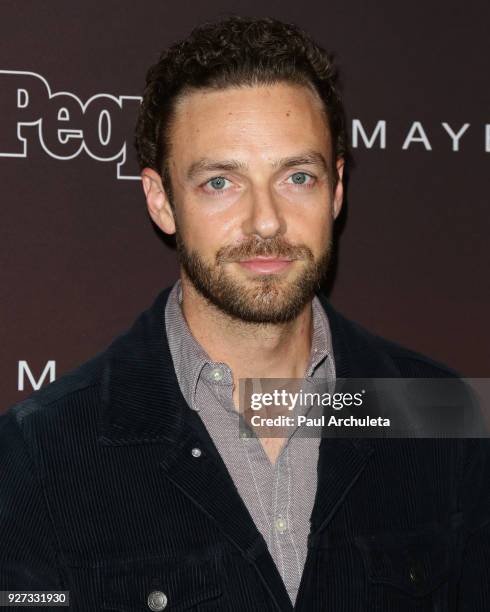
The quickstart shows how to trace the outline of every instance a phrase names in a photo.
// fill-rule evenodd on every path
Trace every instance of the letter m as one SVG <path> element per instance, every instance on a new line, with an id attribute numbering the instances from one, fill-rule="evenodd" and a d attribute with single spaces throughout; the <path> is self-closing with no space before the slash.
<path id="1" fill-rule="evenodd" d="M 369 149 L 373 147 L 377 138 L 379 137 L 379 149 L 386 149 L 386 120 L 380 120 L 378 121 L 374 130 L 369 138 L 360 120 L 358 119 L 353 119 L 352 126 L 352 147 L 356 149 L 359 145 L 359 135 L 367 149 Z"/>
<path id="2" fill-rule="evenodd" d="M 55 360 L 48 361 L 39 379 L 36 381 L 26 360 L 20 360 L 18 363 L 18 390 L 23 391 L 25 387 L 25 379 L 26 375 L 33 389 L 38 390 L 42 385 L 49 373 L 49 382 L 55 381 L 55 376 L 56 364 Z"/>

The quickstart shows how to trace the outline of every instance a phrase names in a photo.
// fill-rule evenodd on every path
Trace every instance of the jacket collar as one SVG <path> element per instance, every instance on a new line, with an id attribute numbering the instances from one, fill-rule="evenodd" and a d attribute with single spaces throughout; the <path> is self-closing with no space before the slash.
<path id="1" fill-rule="evenodd" d="M 187 405 L 180 391 L 171 356 L 165 330 L 165 306 L 171 287 L 159 294 L 151 307 L 140 315 L 129 330 L 115 339 L 104 354 L 102 381 L 102 410 L 99 426 L 100 441 L 106 445 L 121 445 L 163 443 L 175 442 L 181 435 L 184 419 L 183 408 Z"/>
<path id="2" fill-rule="evenodd" d="M 159 294 L 151 307 L 140 315 L 129 330 L 115 339 L 103 356 L 102 391 L 102 410 L 99 422 L 99 439 L 103 445 L 121 445 L 175 443 L 182 435 L 188 407 L 180 389 L 171 356 L 165 328 L 165 307 L 171 286 Z M 323 294 L 319 293 L 318 297 L 327 314 L 330 326 L 337 378 L 390 377 L 400 376 L 399 372 L 388 355 L 377 348 L 374 336 L 342 315 L 334 308 Z M 360 442 L 362 448 L 370 448 L 369 440 Z"/>

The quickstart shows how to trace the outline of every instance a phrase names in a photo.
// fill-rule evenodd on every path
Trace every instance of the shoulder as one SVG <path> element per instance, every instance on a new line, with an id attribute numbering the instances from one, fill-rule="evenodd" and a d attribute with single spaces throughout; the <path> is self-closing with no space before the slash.
<path id="1" fill-rule="evenodd" d="M 43 433 L 51 430 L 61 432 L 64 426 L 74 417 L 76 412 L 96 410 L 99 403 L 100 391 L 100 382 L 103 371 L 104 352 L 97 355 L 51 383 L 34 392 L 25 399 L 10 407 L 0 416 L 0 445 L 6 444 L 9 438 L 9 444 L 19 444 L 21 440 L 29 446 Z"/>
<path id="2" fill-rule="evenodd" d="M 91 396 L 95 398 L 99 389 L 101 394 L 111 357 L 117 362 L 127 360 L 134 366 L 148 350 L 148 346 L 154 339 L 155 334 L 156 320 L 158 321 L 172 287 L 169 287 L 158 294 L 152 306 L 138 315 L 129 328 L 122 331 L 101 351 L 93 357 L 72 370 L 64 374 L 51 383 L 34 392 L 25 400 L 9 408 L 4 414 L 13 416 L 21 424 L 28 420 L 30 415 L 49 415 L 65 404 L 76 404 L 77 400 L 84 398 L 83 403 Z"/>

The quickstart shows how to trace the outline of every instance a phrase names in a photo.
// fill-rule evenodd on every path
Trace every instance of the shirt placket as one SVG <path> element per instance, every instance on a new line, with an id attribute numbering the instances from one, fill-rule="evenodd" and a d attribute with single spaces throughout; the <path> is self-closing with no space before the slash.
<path id="1" fill-rule="evenodd" d="M 299 584 L 300 578 L 299 556 L 294 541 L 293 519 L 291 506 L 292 476 L 289 459 L 291 437 L 278 457 L 272 469 L 273 473 L 272 502 L 271 510 L 272 514 L 271 521 L 271 540 L 273 544 L 273 556 L 290 596 L 293 596 L 294 584 Z"/>

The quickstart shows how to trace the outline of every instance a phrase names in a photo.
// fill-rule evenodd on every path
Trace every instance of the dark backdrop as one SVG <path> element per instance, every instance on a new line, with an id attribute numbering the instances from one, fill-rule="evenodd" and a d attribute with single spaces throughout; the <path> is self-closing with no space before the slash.
<path id="1" fill-rule="evenodd" d="M 488 200 L 490 148 L 488 2 L 429 2 L 417 3 L 325 1 L 162 1 L 134 2 L 86 0 L 82 3 L 3 0 L 0 11 L 0 156 L 2 255 L 1 281 L 2 335 L 0 346 L 1 410 L 28 394 L 45 371 L 44 385 L 55 372 L 56 378 L 101 350 L 152 301 L 157 292 L 177 279 L 176 255 L 159 239 L 148 218 L 134 155 L 132 132 L 146 71 L 162 49 L 201 22 L 229 14 L 272 16 L 300 24 L 338 58 L 352 139 L 355 165 L 350 171 L 347 207 L 339 225 L 337 265 L 330 300 L 345 314 L 374 331 L 439 360 L 472 377 L 490 376 Z"/>

